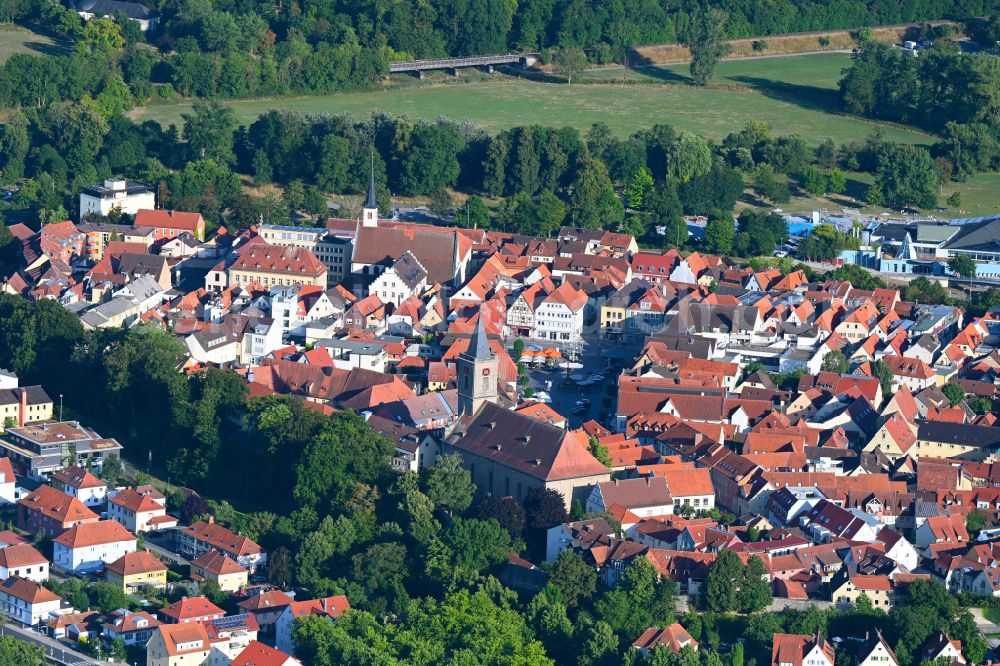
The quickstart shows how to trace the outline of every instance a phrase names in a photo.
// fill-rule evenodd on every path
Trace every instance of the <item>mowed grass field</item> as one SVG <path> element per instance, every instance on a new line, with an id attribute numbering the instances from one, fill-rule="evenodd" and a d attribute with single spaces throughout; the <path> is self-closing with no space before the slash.
<path id="1" fill-rule="evenodd" d="M 34 32 L 23 27 L 13 24 L 0 24 L 0 65 L 16 53 L 46 54 L 60 52 L 67 48 L 64 43 L 58 42 L 49 36 Z"/>
<path id="2" fill-rule="evenodd" d="M 779 133 L 799 133 L 813 145 L 830 138 L 839 143 L 863 139 L 880 124 L 836 113 L 836 84 L 849 59 L 845 54 L 827 54 L 765 58 L 720 63 L 714 83 L 705 89 L 688 85 L 685 66 L 588 71 L 580 84 L 526 80 L 497 74 L 490 81 L 479 75 L 460 76 L 457 80 L 442 74 L 422 83 L 388 84 L 384 90 L 319 96 L 229 101 L 226 105 L 231 107 L 240 123 L 249 123 L 270 109 L 290 109 L 305 113 L 349 113 L 361 119 L 376 110 L 430 120 L 438 116 L 471 121 L 495 132 L 518 125 L 572 126 L 584 131 L 597 121 L 605 122 L 621 137 L 660 122 L 717 139 L 741 128 L 750 118 L 767 122 Z M 132 112 L 135 119 L 180 124 L 191 103 L 160 103 Z M 929 144 L 933 139 L 920 131 L 882 124 L 888 140 Z"/>

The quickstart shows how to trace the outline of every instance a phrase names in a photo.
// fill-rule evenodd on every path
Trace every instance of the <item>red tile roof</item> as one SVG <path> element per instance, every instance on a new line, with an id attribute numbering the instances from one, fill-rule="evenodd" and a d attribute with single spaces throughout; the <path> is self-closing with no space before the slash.
<path id="1" fill-rule="evenodd" d="M 55 472 L 51 475 L 53 480 L 60 482 L 67 486 L 77 489 L 107 487 L 106 483 L 87 470 L 79 466 L 71 466 Z"/>
<path id="2" fill-rule="evenodd" d="M 200 213 L 168 210 L 156 210 L 142 209 L 137 212 L 135 218 L 135 227 L 151 227 L 177 229 L 197 233 L 199 223 L 204 226 L 204 221 Z"/>
<path id="3" fill-rule="evenodd" d="M 288 666 L 301 663 L 288 655 L 254 639 L 237 655 L 232 659 L 231 666 Z"/>
<path id="4" fill-rule="evenodd" d="M 312 615 L 324 615 L 333 618 L 340 617 L 346 610 L 350 610 L 351 607 L 346 595 L 337 595 L 323 598 L 300 601 L 293 601 L 289 606 L 291 610 L 293 617 L 297 618 Z"/>
<path id="5" fill-rule="evenodd" d="M 12 545 L 0 549 L 0 566 L 9 569 L 28 565 L 47 564 L 48 560 L 30 544 L 25 543 Z"/>
<path id="6" fill-rule="evenodd" d="M 244 573 L 248 570 L 232 559 L 216 550 L 210 550 L 194 558 L 191 562 L 192 567 L 197 567 L 217 576 L 240 573 Z"/>
<path id="7" fill-rule="evenodd" d="M 79 521 L 99 521 L 99 516 L 88 508 L 78 499 L 49 486 L 42 485 L 17 502 L 27 510 L 37 511 L 47 517 L 62 523 L 67 523 Z"/>
<path id="8" fill-rule="evenodd" d="M 674 623 L 664 628 L 656 627 L 650 627 L 631 645 L 638 649 L 651 650 L 660 645 L 668 646 L 671 652 L 678 653 L 683 647 L 690 646 L 697 649 L 698 644 L 679 623 Z"/>
<path id="9" fill-rule="evenodd" d="M 29 604 L 34 604 L 57 601 L 61 598 L 43 586 L 42 585 L 18 576 L 12 576 L 0 583 L 0 593 L 4 593 L 21 600 Z"/>
<path id="10" fill-rule="evenodd" d="M 109 502 L 135 513 L 139 513 L 163 510 L 165 511 L 165 507 L 147 495 L 136 491 L 134 488 L 127 488 L 114 496 Z"/>
<path id="11" fill-rule="evenodd" d="M 161 562 L 157 557 L 148 551 L 139 551 L 141 552 L 128 553 L 112 563 L 106 565 L 106 569 L 124 576 L 128 576 L 145 573 L 149 573 L 167 570 L 168 567 Z"/>
<path id="12" fill-rule="evenodd" d="M 53 540 L 54 542 L 71 549 L 129 541 L 137 541 L 137 537 L 127 530 L 119 523 L 113 520 L 105 520 L 97 522 L 83 524 L 75 526 Z"/>
<path id="13" fill-rule="evenodd" d="M 214 604 L 202 595 L 198 597 L 184 597 L 180 600 L 160 610 L 160 614 L 177 622 L 187 622 L 215 616 L 225 616 L 225 611 Z"/>
<path id="14" fill-rule="evenodd" d="M 305 248 L 277 246 L 264 243 L 257 243 L 246 248 L 228 270 L 238 270 L 254 272 L 276 273 L 297 276 L 317 277 L 327 272 L 327 267 L 315 257 L 312 252 Z"/>
<path id="15" fill-rule="evenodd" d="M 217 548 L 225 553 L 241 556 L 253 555 L 261 553 L 261 547 L 246 536 L 239 535 L 220 525 L 202 520 L 182 529 L 182 531 L 195 538 Z"/>

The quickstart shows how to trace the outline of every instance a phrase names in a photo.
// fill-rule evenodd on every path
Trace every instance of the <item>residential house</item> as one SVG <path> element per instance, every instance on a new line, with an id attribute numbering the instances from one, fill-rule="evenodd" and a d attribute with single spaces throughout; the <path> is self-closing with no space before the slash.
<path id="1" fill-rule="evenodd" d="M 643 342 L 649 335 L 661 329 L 665 321 L 670 303 L 668 299 L 663 295 L 659 288 L 651 287 L 639 296 L 625 308 L 625 320 L 622 335 L 623 341 L 628 344 L 635 344 Z"/>
<path id="2" fill-rule="evenodd" d="M 28 626 L 34 626 L 49 619 L 51 615 L 60 614 L 62 606 L 62 599 L 39 583 L 16 576 L 11 576 L 0 583 L 0 613 L 7 618 Z"/>
<path id="3" fill-rule="evenodd" d="M 392 304 L 393 308 L 400 306 L 402 302 L 426 288 L 428 275 L 426 270 L 411 252 L 406 251 L 394 262 L 377 276 L 369 286 L 369 294 L 376 294 L 383 304 Z"/>
<path id="4" fill-rule="evenodd" d="M 136 552 L 137 538 L 119 523 L 111 519 L 97 522 L 80 524 L 64 532 L 53 540 L 53 562 L 64 571 L 76 573 L 102 570 L 106 564 L 116 561 L 126 554 Z"/>
<path id="5" fill-rule="evenodd" d="M 143 591 L 148 588 L 159 589 L 165 588 L 167 583 L 167 567 L 154 555 L 147 550 L 123 554 L 125 555 L 105 566 L 105 579 L 108 583 L 119 587 L 128 594 L 133 594 Z"/>
<path id="6" fill-rule="evenodd" d="M 89 507 L 99 506 L 105 502 L 107 498 L 108 488 L 107 483 L 97 477 L 88 470 L 78 465 L 74 465 L 52 473 L 51 478 L 54 487 L 79 500 L 85 505 Z"/>
<path id="7" fill-rule="evenodd" d="M 148 532 L 177 527 L 177 519 L 166 514 L 165 502 L 156 500 L 148 493 L 140 492 L 134 488 L 128 488 L 113 495 L 108 502 L 108 517 L 122 524 L 125 528 L 134 533 Z"/>
<path id="8" fill-rule="evenodd" d="M 885 639 L 880 630 L 876 627 L 873 634 L 866 634 L 866 640 L 862 645 L 855 658 L 858 666 L 899 666 L 899 661 L 894 651 Z"/>
<path id="9" fill-rule="evenodd" d="M 213 649 L 205 626 L 199 623 L 185 623 L 183 624 L 165 624 L 157 627 L 146 645 L 146 666 L 205 666 Z"/>
<path id="10" fill-rule="evenodd" d="M 187 232 L 182 232 L 176 236 L 162 243 L 159 248 L 159 256 L 169 259 L 187 259 L 198 255 L 202 244 L 193 236 Z"/>
<path id="11" fill-rule="evenodd" d="M 690 469 L 665 469 L 654 471 L 655 476 L 663 478 L 666 482 L 669 493 L 674 503 L 674 512 L 676 513 L 680 507 L 690 507 L 696 511 L 709 511 L 715 507 L 715 493 L 709 469 L 700 467 Z"/>
<path id="12" fill-rule="evenodd" d="M 885 355 L 882 360 L 892 372 L 892 389 L 897 392 L 903 385 L 914 394 L 926 388 L 936 385 L 937 375 L 933 367 L 924 361 L 914 358 L 910 358 L 892 355 Z"/>
<path id="13" fill-rule="evenodd" d="M 881 527 L 876 521 L 868 520 L 856 513 L 840 507 L 826 499 L 822 499 L 808 511 L 799 517 L 799 522 L 804 532 L 818 543 L 825 543 L 838 539 L 845 539 L 869 543 L 875 541 Z"/>
<path id="14" fill-rule="evenodd" d="M 951 458 L 982 461 L 996 455 L 1000 448 L 1000 429 L 979 425 L 920 419 L 916 420 L 917 431 L 914 452 L 916 456 L 938 458 Z"/>
<path id="15" fill-rule="evenodd" d="M 848 314 L 834 330 L 839 335 L 850 343 L 855 343 L 865 340 L 872 334 L 880 316 L 878 309 L 871 301 L 866 300 L 852 312 Z"/>
<path id="16" fill-rule="evenodd" d="M 54 537 L 76 526 L 98 522 L 100 517 L 77 499 L 52 487 L 42 485 L 18 501 L 19 509 L 19 525 L 31 533 Z"/>
<path id="17" fill-rule="evenodd" d="M 774 635 L 772 645 L 772 661 L 771 666 L 834 666 L 835 660 L 835 652 L 833 646 L 818 632 L 814 635 L 790 634 L 778 633 Z"/>
<path id="18" fill-rule="evenodd" d="M 30 423 L 51 420 L 53 415 L 53 402 L 41 386 L 0 388 L 0 434 L 7 424 L 15 424 L 20 427 Z"/>
<path id="19" fill-rule="evenodd" d="M 915 544 L 921 551 L 924 557 L 934 560 L 944 552 L 959 551 L 959 555 L 969 548 L 970 538 L 966 528 L 966 520 L 964 516 L 959 514 L 930 516 L 915 529 Z"/>
<path id="20" fill-rule="evenodd" d="M 587 303 L 587 295 L 582 291 L 576 289 L 569 283 L 565 283 L 543 298 L 535 313 L 535 337 L 542 339 L 570 343 L 579 342 L 584 326 L 584 309 Z"/>
<path id="21" fill-rule="evenodd" d="M 370 333 L 374 335 L 380 335 L 386 332 L 388 312 L 386 307 L 376 294 L 371 294 L 352 303 L 344 315 L 344 328 L 351 334 L 363 333 Z"/>
<path id="22" fill-rule="evenodd" d="M 258 591 L 237 604 L 241 611 L 252 614 L 261 628 L 266 629 L 274 626 L 286 607 L 293 602 L 293 597 L 279 590 Z"/>
<path id="23" fill-rule="evenodd" d="M 276 649 L 258 641 L 253 640 L 231 661 L 231 666 L 302 666 L 302 662 Z"/>
<path id="24" fill-rule="evenodd" d="M 687 646 L 696 651 L 699 644 L 679 623 L 673 623 L 663 628 L 656 626 L 647 628 L 631 646 L 644 655 L 657 648 L 663 646 L 673 653 L 679 652 Z"/>
<path id="25" fill-rule="evenodd" d="M 192 559 L 203 553 L 215 549 L 229 557 L 247 569 L 252 575 L 257 568 L 266 564 L 266 553 L 252 540 L 245 536 L 237 534 L 214 522 L 214 518 L 210 516 L 207 522 L 203 520 L 181 529 L 177 533 L 178 550 L 183 555 Z"/>
<path id="26" fill-rule="evenodd" d="M 601 513 L 609 510 L 613 507 L 620 507 L 640 517 L 660 516 L 672 514 L 674 510 L 674 502 L 667 485 L 666 479 L 659 477 L 646 477 L 641 478 L 607 481 L 596 484 L 587 499 L 585 506 L 587 513 Z"/>
<path id="27" fill-rule="evenodd" d="M 549 405 L 543 402 L 531 401 L 526 401 L 514 410 L 518 413 L 524 414 L 551 424 L 562 429 L 567 429 L 567 419 L 556 411 Z"/>
<path id="28" fill-rule="evenodd" d="M 248 574 L 247 569 L 217 550 L 210 550 L 199 555 L 190 562 L 190 577 L 197 582 L 208 581 L 215 583 L 223 592 L 235 592 L 248 584 Z"/>
<path id="29" fill-rule="evenodd" d="M 350 609 L 350 605 L 346 596 L 339 595 L 322 598 L 302 601 L 294 601 L 284 608 L 276 624 L 276 638 L 275 645 L 281 651 L 290 655 L 294 655 L 294 644 L 292 636 L 293 625 L 296 618 L 316 615 L 333 620 L 342 616 L 345 611 Z"/>
<path id="30" fill-rule="evenodd" d="M 278 323 L 283 335 L 300 338 L 306 337 L 309 324 L 320 320 L 331 319 L 335 320 L 342 316 L 344 312 L 342 299 L 338 298 L 335 290 L 324 291 L 321 287 L 302 285 L 272 287 L 269 292 L 270 306 L 270 314 L 273 320 Z"/>
<path id="31" fill-rule="evenodd" d="M 631 269 L 634 276 L 652 284 L 661 284 L 668 281 L 675 266 L 680 261 L 680 256 L 676 250 L 671 250 L 661 255 L 647 252 L 638 252 L 632 255 L 631 262 Z"/>
<path id="32" fill-rule="evenodd" d="M 940 631 L 930 638 L 924 646 L 920 655 L 921 658 L 933 662 L 938 662 L 938 660 L 944 660 L 951 664 L 965 664 L 966 660 L 962 652 L 962 645 L 961 641 L 950 639 L 944 631 Z"/>
<path id="33" fill-rule="evenodd" d="M 134 248 L 135 251 L 146 252 L 153 242 L 154 238 L 154 230 L 150 228 L 125 224 L 115 224 L 100 222 L 87 222 L 76 225 L 77 230 L 85 235 L 86 257 L 89 261 L 97 263 L 104 259 L 107 248 Z"/>
<path id="34" fill-rule="evenodd" d="M 161 210 L 141 209 L 135 215 L 135 226 L 153 228 L 155 241 L 169 240 L 185 233 L 189 234 L 200 242 L 205 242 L 205 221 L 200 213 L 169 210 Z"/>
<path id="35" fill-rule="evenodd" d="M 112 643 L 119 638 L 128 646 L 145 646 L 152 637 L 156 630 L 161 624 L 156 618 L 144 611 L 130 611 L 122 608 L 109 614 L 103 626 L 103 636 L 108 643 Z"/>
<path id="36" fill-rule="evenodd" d="M 225 611 L 214 604 L 204 596 L 192 597 L 184 597 L 159 611 L 160 619 L 167 624 L 197 624 L 225 617 Z"/>
<path id="37" fill-rule="evenodd" d="M 252 615 L 243 614 L 229 616 L 204 622 L 203 624 L 208 634 L 212 649 L 209 660 L 208 666 L 230 666 L 232 660 L 252 642 L 257 639 L 259 629 Z"/>
<path id="38" fill-rule="evenodd" d="M 536 337 L 536 321 L 535 314 L 548 292 L 546 288 L 546 281 L 539 281 L 522 290 L 513 300 L 507 310 L 506 324 L 511 334 L 524 337 Z"/>
<path id="39" fill-rule="evenodd" d="M 88 21 L 95 17 L 110 18 L 114 20 L 120 15 L 137 24 L 141 32 L 155 32 L 158 26 L 160 18 L 158 14 L 142 4 L 123 0 L 71 0 L 68 7 L 77 13 L 84 21 Z"/>
<path id="40" fill-rule="evenodd" d="M 600 320 L 601 338 L 605 340 L 623 340 L 625 333 L 628 308 L 649 291 L 652 283 L 643 277 L 637 277 L 619 289 L 602 304 L 600 312 Z M 645 262 L 638 265 L 645 267 Z"/>
<path id="41" fill-rule="evenodd" d="M 830 583 L 831 599 L 836 605 L 855 605 L 863 594 L 867 596 L 874 607 L 887 611 L 891 610 L 902 587 L 914 580 L 930 580 L 929 574 L 908 574 L 898 573 L 893 576 L 885 575 L 867 575 L 851 574 L 845 569 L 838 573 Z"/>
<path id="42" fill-rule="evenodd" d="M 0 579 L 6 580 L 12 576 L 15 576 L 39 583 L 48 582 L 49 574 L 49 561 L 36 549 L 28 543 L 22 543 L 8 545 L 0 549 Z"/>

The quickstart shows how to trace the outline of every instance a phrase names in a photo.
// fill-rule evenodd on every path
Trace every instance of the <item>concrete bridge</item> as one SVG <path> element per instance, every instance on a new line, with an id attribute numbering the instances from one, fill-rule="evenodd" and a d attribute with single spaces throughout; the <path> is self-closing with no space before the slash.
<path id="1" fill-rule="evenodd" d="M 459 69 L 473 67 L 481 67 L 492 73 L 495 65 L 518 64 L 525 67 L 530 67 L 538 61 L 538 53 L 510 53 L 502 54 L 456 58 L 427 60 L 420 60 L 389 64 L 389 73 L 397 73 L 414 72 L 419 78 L 423 78 L 423 72 L 431 70 L 451 70 L 456 76 Z"/>

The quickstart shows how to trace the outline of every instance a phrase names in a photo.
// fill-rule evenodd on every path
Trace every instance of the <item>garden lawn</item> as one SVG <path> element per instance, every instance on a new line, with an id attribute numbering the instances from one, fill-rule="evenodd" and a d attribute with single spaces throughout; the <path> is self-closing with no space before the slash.
<path id="1" fill-rule="evenodd" d="M 0 24 L 0 63 L 4 62 L 11 56 L 16 53 L 50 54 L 64 51 L 66 47 L 65 43 L 61 43 L 46 35 L 34 32 L 16 24 Z"/>

